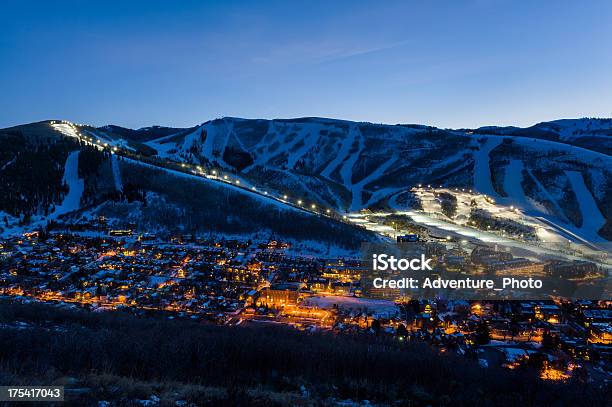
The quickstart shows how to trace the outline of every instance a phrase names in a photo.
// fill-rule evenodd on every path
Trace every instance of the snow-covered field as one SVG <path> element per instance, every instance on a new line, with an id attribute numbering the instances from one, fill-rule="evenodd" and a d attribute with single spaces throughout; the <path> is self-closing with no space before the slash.
<path id="1" fill-rule="evenodd" d="M 387 318 L 395 316 L 399 313 L 399 308 L 393 301 L 372 299 L 356 297 L 338 296 L 313 296 L 305 299 L 303 305 L 316 307 L 326 309 L 331 309 L 336 306 L 341 309 L 349 312 L 353 314 L 364 313 L 379 318 Z"/>

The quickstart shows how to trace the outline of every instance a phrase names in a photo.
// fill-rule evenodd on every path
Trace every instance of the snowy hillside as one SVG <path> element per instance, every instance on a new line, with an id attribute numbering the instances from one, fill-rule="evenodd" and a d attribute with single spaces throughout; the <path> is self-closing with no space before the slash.
<path id="1" fill-rule="evenodd" d="M 506 127 L 485 127 L 475 130 L 476 133 L 493 134 L 546 139 L 583 147 L 608 154 L 612 154 L 612 119 L 584 118 L 582 119 L 564 119 L 547 122 L 542 122 L 528 128 Z"/>
<path id="2" fill-rule="evenodd" d="M 519 207 L 533 214 L 557 220 L 590 237 L 601 236 L 612 238 L 611 211 L 609 203 L 612 198 L 612 119 L 589 119 L 561 120 L 539 124 L 525 129 L 513 127 L 489 127 L 473 130 L 445 130 L 419 125 L 382 125 L 318 118 L 308 118 L 284 120 L 251 120 L 235 118 L 224 118 L 209 122 L 185 132 L 147 141 L 146 145 L 156 150 L 160 157 L 239 173 L 256 184 L 290 196 L 300 196 L 343 211 L 357 211 L 364 208 L 393 207 L 410 188 L 420 184 L 450 187 L 471 188 Z"/>
<path id="3" fill-rule="evenodd" d="M 74 228 L 104 216 L 114 228 L 133 228 L 142 232 L 175 233 L 212 233 L 225 236 L 258 237 L 262 239 L 280 237 L 306 245 L 309 249 L 323 254 L 342 249 L 356 251 L 360 242 L 380 239 L 374 234 L 304 208 L 284 203 L 276 197 L 254 190 L 246 183 L 240 184 L 234 180 L 227 182 L 216 177 L 208 178 L 175 165 L 179 170 L 170 168 L 164 160 L 154 159 L 147 161 L 139 150 L 130 146 L 133 141 L 121 137 L 130 132 L 118 132 L 116 127 L 105 127 L 113 130 L 114 135 L 107 134 L 103 130 L 62 121 L 51 121 L 0 130 L 0 183 L 4 192 L 0 200 L 0 236 L 15 236 L 31 230 L 49 227 Z M 137 132 L 142 133 L 156 132 L 172 138 L 177 129 L 153 128 Z M 184 130 L 178 129 L 179 136 Z"/>
<path id="4" fill-rule="evenodd" d="M 23 223 L 32 215 L 48 216 L 50 220 L 80 207 L 97 204 L 105 200 L 128 199 L 145 180 L 124 181 L 117 158 L 108 159 L 116 152 L 172 169 L 188 162 L 209 173 L 222 173 L 250 188 L 267 191 L 281 201 L 293 205 L 333 209 L 340 214 L 357 212 L 363 209 L 412 209 L 422 204 L 415 200 L 411 189 L 420 185 L 449 189 L 471 189 L 487 195 L 505 205 L 517 207 L 530 216 L 543 219 L 591 241 L 612 238 L 612 160 L 608 152 L 612 144 L 612 119 L 561 120 L 537 124 L 529 128 L 503 127 L 450 130 L 418 125 L 387 125 L 319 118 L 307 118 L 280 120 L 259 120 L 223 118 L 185 129 L 156 126 L 135 130 L 114 126 L 94 127 L 62 121 L 43 122 L 1 130 L 6 147 L 0 158 L 0 177 L 7 190 L 25 190 L 19 194 L 11 193 L 1 210 Z M 46 192 L 43 185 L 28 184 L 27 164 L 34 153 L 47 159 L 45 174 L 52 176 L 53 190 Z M 46 153 L 40 149 L 41 144 L 58 146 Z M 27 196 L 27 211 L 23 210 L 22 196 Z M 87 151 L 68 156 L 78 147 Z M 105 151 L 103 158 L 96 150 Z"/>

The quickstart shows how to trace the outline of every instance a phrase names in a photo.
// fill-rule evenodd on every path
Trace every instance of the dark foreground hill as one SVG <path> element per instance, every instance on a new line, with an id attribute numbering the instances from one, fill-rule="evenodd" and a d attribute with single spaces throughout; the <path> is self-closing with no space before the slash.
<path id="1" fill-rule="evenodd" d="M 540 380 L 530 371 L 513 372 L 491 368 L 483 369 L 468 358 L 440 355 L 426 346 L 372 337 L 354 337 L 311 334 L 280 328 L 222 327 L 181 320 L 136 317 L 119 313 L 97 313 L 59 308 L 42 304 L 21 304 L 2 300 L 0 308 L 0 384 L 66 384 L 72 405 L 98 405 L 98 401 L 108 401 L 116 405 L 137 405 L 136 400 L 155 400 L 173 406 L 177 400 L 204 405 L 336 405 L 339 400 L 368 401 L 380 405 L 553 406 L 597 406 L 606 404 L 606 390 L 582 383 L 551 384 Z"/>

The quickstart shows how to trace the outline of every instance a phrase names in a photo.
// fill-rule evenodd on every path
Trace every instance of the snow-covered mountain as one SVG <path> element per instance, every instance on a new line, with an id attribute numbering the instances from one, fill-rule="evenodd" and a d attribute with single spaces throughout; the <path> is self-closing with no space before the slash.
<path id="1" fill-rule="evenodd" d="M 0 189 L 4 192 L 0 197 L 0 237 L 19 235 L 26 231 L 48 226 L 75 229 L 97 221 L 101 216 L 107 219 L 108 225 L 117 228 L 134 228 L 142 232 L 210 234 L 263 240 L 278 238 L 288 239 L 306 248 L 308 252 L 323 254 L 348 249 L 351 253 L 364 241 L 376 241 L 381 239 L 372 233 L 340 221 L 334 217 L 286 204 L 274 198 L 228 182 L 207 178 L 189 171 L 158 158 L 144 156 L 155 150 L 125 137 L 127 131 L 118 132 L 115 126 L 100 129 L 54 120 L 0 130 Z M 154 128 L 156 132 L 165 132 L 185 131 L 180 129 Z M 140 134 L 151 130 L 138 130 Z"/>
<path id="2" fill-rule="evenodd" d="M 401 208 L 403 202 L 407 202 L 410 188 L 419 184 L 475 189 L 533 214 L 553 218 L 591 238 L 612 238 L 612 156 L 612 119 L 581 119 L 544 122 L 528 128 L 502 127 L 450 130 L 418 125 L 386 125 L 317 118 L 307 118 L 283 120 L 255 120 L 235 118 L 224 118 L 207 122 L 195 128 L 145 141 L 145 145 L 153 149 L 162 158 L 232 171 L 280 194 L 303 197 L 343 211 L 355 211 L 365 208 L 382 207 Z"/>
<path id="3" fill-rule="evenodd" d="M 527 213 L 553 221 L 591 240 L 612 239 L 612 119 L 581 119 L 544 122 L 528 128 L 506 127 L 485 127 L 477 129 L 442 129 L 421 125 L 387 125 L 319 118 L 264 120 L 232 118 L 222 118 L 184 129 L 155 126 L 134 130 L 115 126 L 93 127 L 57 122 L 51 125 L 47 122 L 1 130 L 5 137 L 30 134 L 23 129 L 47 129 L 37 142 L 63 136 L 76 137 L 75 129 L 94 140 L 166 162 L 188 163 L 227 173 L 290 200 L 302 199 L 343 213 L 376 208 L 404 209 L 415 203 L 410 188 L 419 184 L 468 189 L 484 193 L 505 204 L 517 206 Z M 80 206 L 91 205 L 103 190 L 117 191 L 116 185 L 137 182 L 134 178 L 117 180 L 118 164 L 110 159 L 93 174 L 82 174 L 82 167 L 77 170 L 86 180 Z M 7 152 L 0 158 L 0 177 L 12 168 L 16 153 Z M 43 201 L 62 208 L 62 191 Z M 68 162 L 69 152 L 63 149 L 58 168 L 62 168 Z M 57 170 L 56 183 L 62 186 L 62 174 Z M 163 195 L 163 187 L 154 193 Z"/>
<path id="4" fill-rule="evenodd" d="M 612 145 L 610 138 L 612 135 L 612 119 L 592 119 L 584 118 L 582 119 L 564 119 L 547 122 L 543 122 L 527 128 L 507 127 L 485 127 L 475 130 L 476 133 L 486 134 L 509 135 L 519 137 L 524 137 L 539 138 L 551 140 L 583 147 L 608 154 L 612 154 Z"/>

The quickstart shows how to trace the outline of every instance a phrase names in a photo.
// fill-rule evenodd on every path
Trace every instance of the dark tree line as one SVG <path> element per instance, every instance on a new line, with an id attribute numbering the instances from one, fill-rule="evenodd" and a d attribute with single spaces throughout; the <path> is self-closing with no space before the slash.
<path id="1" fill-rule="evenodd" d="M 63 181 L 64 165 L 69 152 L 79 148 L 79 144 L 71 140 L 61 138 L 49 143 L 39 143 L 27 141 L 21 134 L 0 134 L 0 191 L 0 210 L 17 217 L 23 217 L 24 222 L 35 213 L 46 214 L 51 213 L 53 206 L 60 203 L 67 191 L 67 187 Z"/>
<path id="2" fill-rule="evenodd" d="M 424 344 L 406 343 L 382 336 L 336 336 L 325 334 L 312 334 L 276 327 L 248 328 L 207 325 L 190 321 L 149 318 L 137 318 L 127 314 L 111 313 L 102 314 L 62 309 L 40 304 L 21 305 L 3 301 L 0 305 L 0 323 L 5 324 L 22 320 L 35 326 L 28 329 L 0 328 L 0 379 L 8 377 L 31 383 L 38 377 L 54 372 L 56 376 L 68 375 L 82 379 L 94 375 L 110 375 L 138 380 L 165 383 L 202 384 L 243 390 L 256 387 L 278 391 L 299 391 L 301 385 L 308 389 L 310 398 L 320 400 L 330 397 L 367 400 L 405 405 L 551 405 L 605 405 L 608 389 L 582 383 L 550 384 L 536 378 L 537 369 L 525 369 L 515 372 L 494 368 L 481 369 L 475 361 L 451 355 L 442 356 Z M 35 328 L 39 325 L 61 325 L 63 330 Z"/>
<path id="3" fill-rule="evenodd" d="M 187 231 L 202 232 L 214 231 L 229 233 L 252 233 L 260 231 L 268 231 L 286 237 L 333 243 L 345 247 L 358 248 L 362 241 L 370 241 L 373 237 L 370 233 L 324 217 L 319 217 L 293 210 L 282 209 L 269 200 L 267 204 L 260 198 L 249 196 L 226 187 L 217 186 L 211 183 L 196 181 L 185 177 L 172 175 L 160 170 L 123 163 L 122 171 L 125 185 L 131 184 L 139 194 L 149 190 L 166 198 L 168 205 L 150 205 L 144 211 L 145 221 L 156 222 L 167 220 L 165 227 L 172 228 L 182 225 Z"/>
<path id="4" fill-rule="evenodd" d="M 457 200 L 455 196 L 447 192 L 443 192 L 438 195 L 440 200 L 441 208 L 443 213 L 450 218 L 454 218 L 456 214 L 457 210 Z"/>

